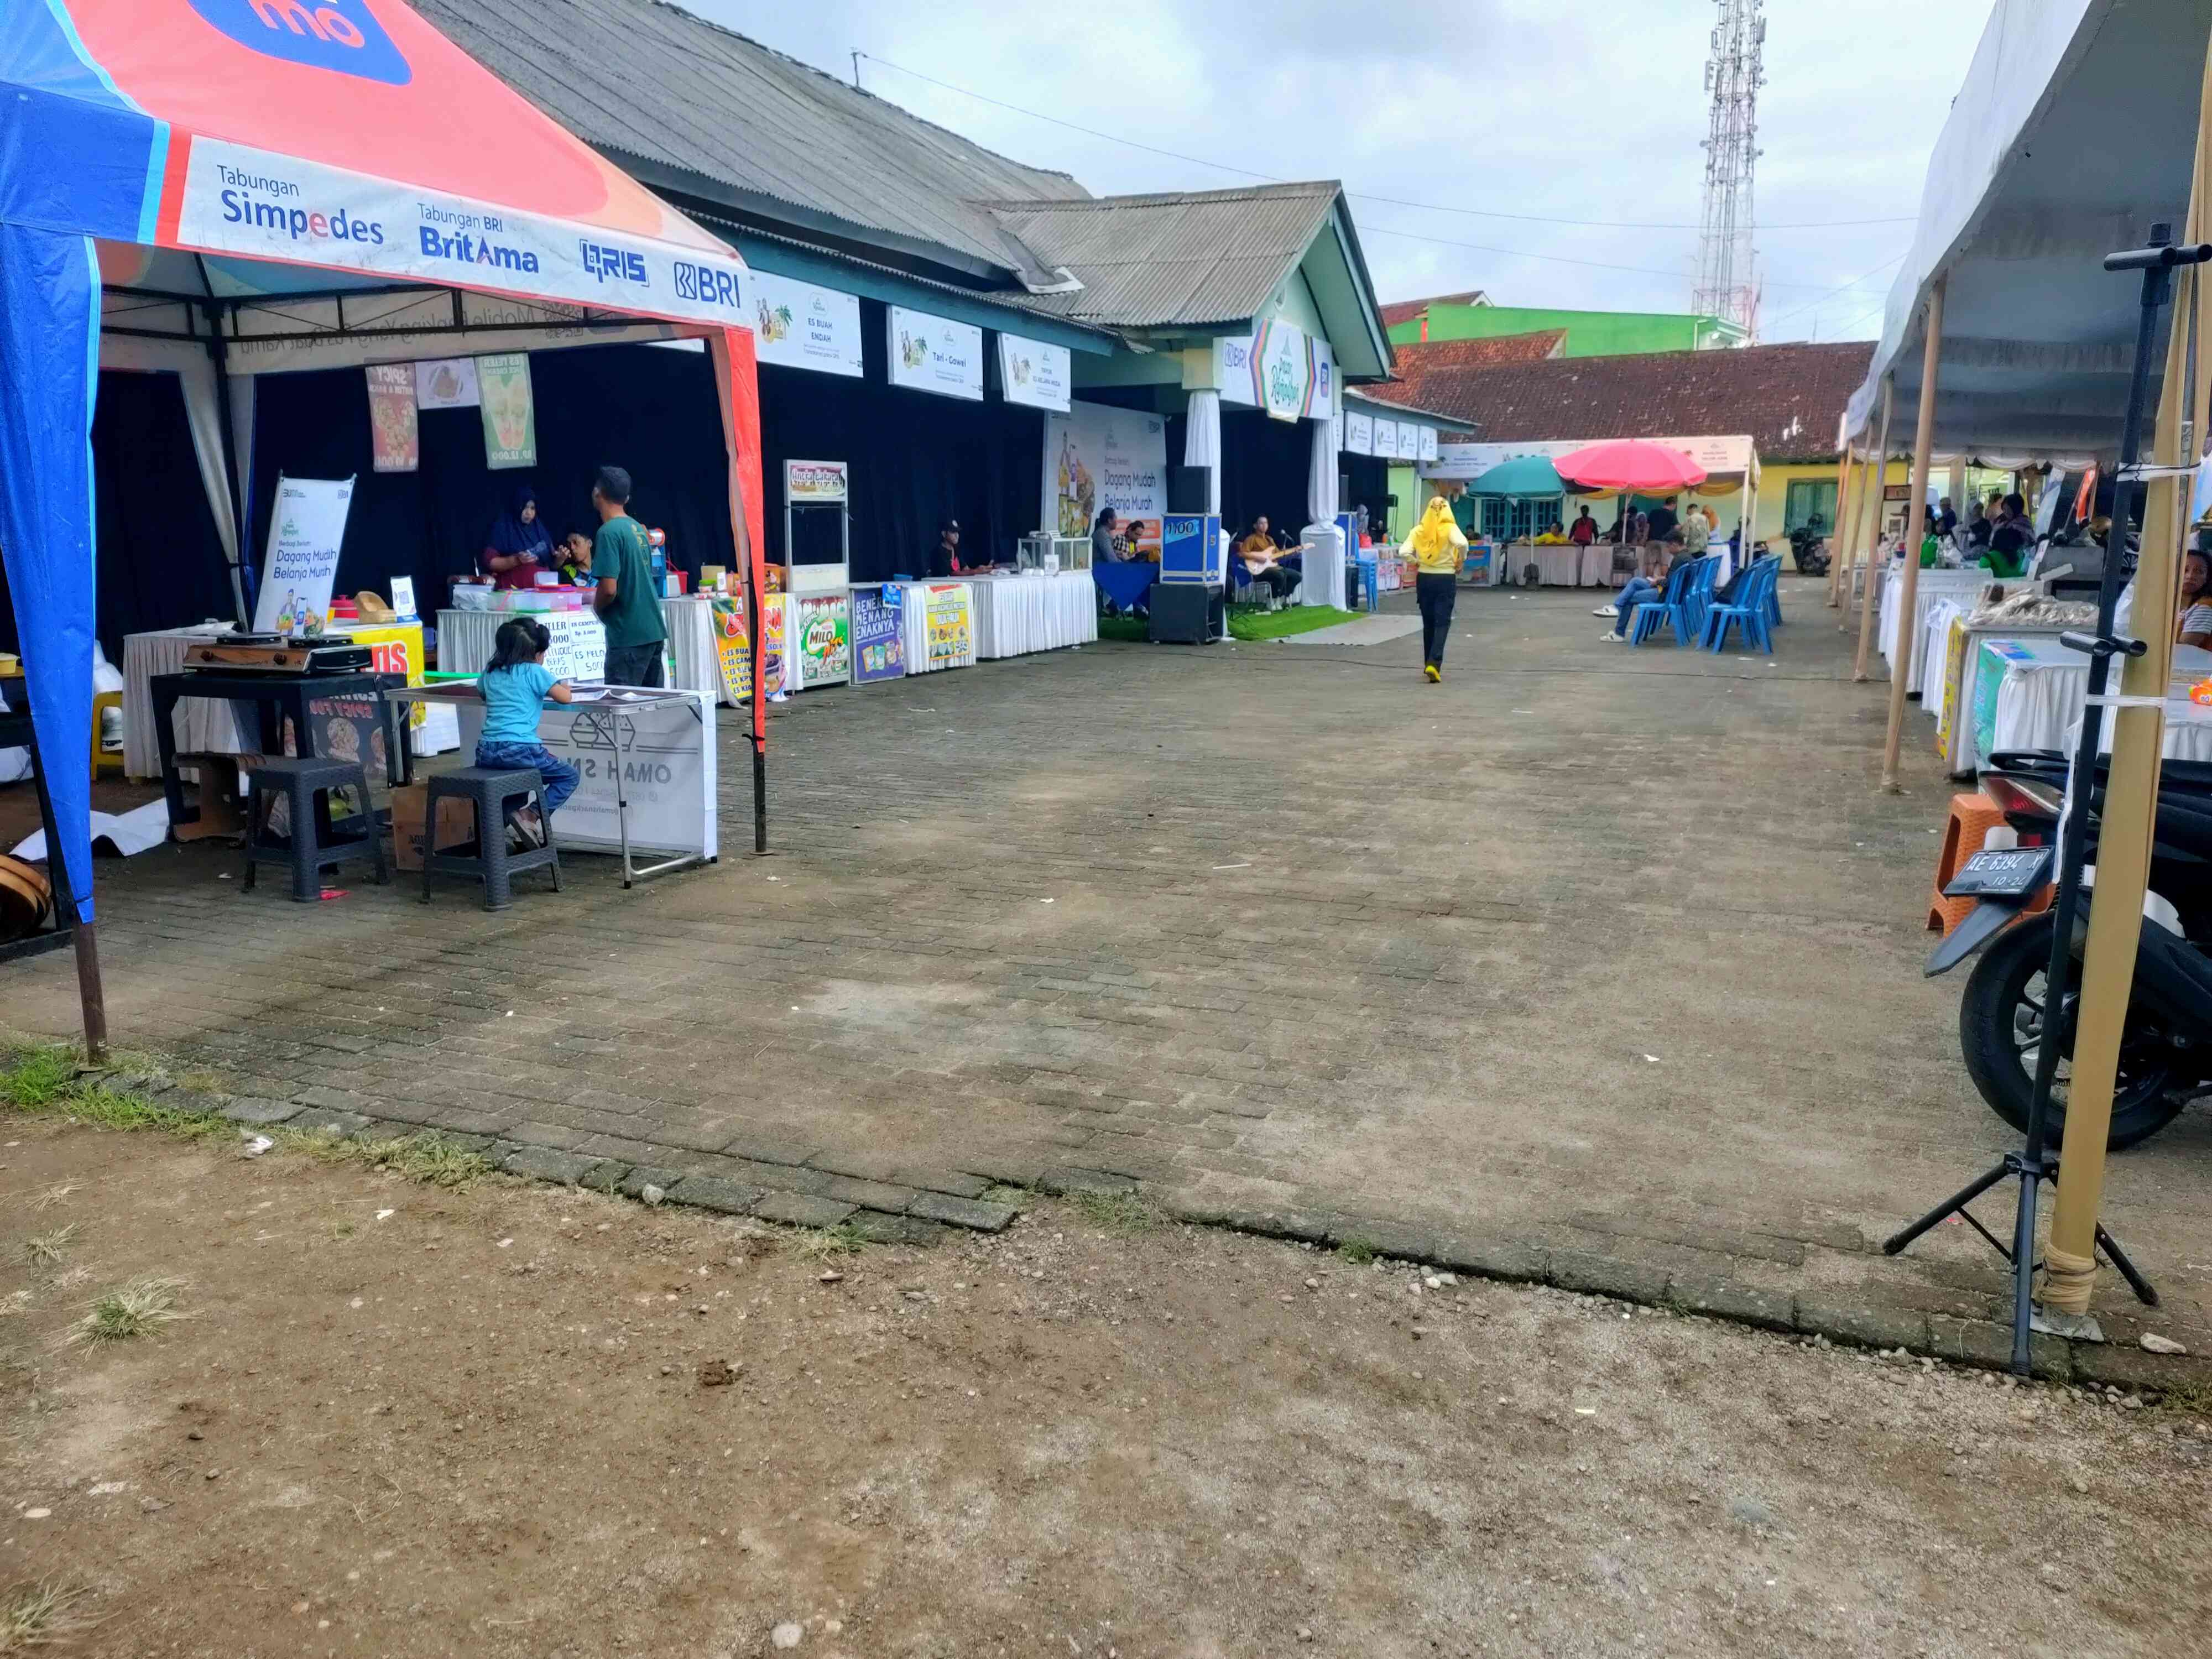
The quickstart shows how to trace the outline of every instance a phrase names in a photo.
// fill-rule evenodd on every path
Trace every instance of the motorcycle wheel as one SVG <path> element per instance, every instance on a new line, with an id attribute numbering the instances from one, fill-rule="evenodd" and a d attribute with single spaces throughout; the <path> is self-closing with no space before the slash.
<path id="1" fill-rule="evenodd" d="M 1964 1060 L 1978 1090 L 1993 1111 L 2023 1135 L 2027 1129 L 2039 1050 L 2045 1023 L 2045 982 L 2054 923 L 2048 915 L 2031 918 L 2009 928 L 1984 951 L 1967 982 L 1959 1018 Z M 2187 1103 L 2184 1097 L 2170 1097 L 2171 1070 L 2160 1042 L 2132 1010 L 2123 1036 L 2107 1147 L 2114 1151 L 2133 1146 L 2167 1126 Z M 2071 1074 L 2071 1018 L 2054 1082 L 2047 1133 L 2053 1148 L 2059 1145 Z"/>

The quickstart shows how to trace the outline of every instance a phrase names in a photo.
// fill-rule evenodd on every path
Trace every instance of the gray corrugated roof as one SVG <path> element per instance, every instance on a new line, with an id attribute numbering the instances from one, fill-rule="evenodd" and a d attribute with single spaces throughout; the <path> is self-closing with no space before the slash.
<path id="1" fill-rule="evenodd" d="M 988 204 L 993 217 L 1048 264 L 1067 266 L 1084 283 L 1081 292 L 1025 295 L 1018 302 L 1070 319 L 1115 327 L 1201 326 L 1245 321 L 1261 313 L 1325 225 L 1342 189 L 1332 181 L 1088 199 L 996 201 Z"/>
<path id="2" fill-rule="evenodd" d="M 562 125 L 592 144 L 866 229 L 939 246 L 1007 270 L 1027 263 L 977 199 L 1084 197 L 1084 188 L 1068 175 L 1018 164 L 735 33 L 659 0 L 413 0 L 416 10 Z"/>

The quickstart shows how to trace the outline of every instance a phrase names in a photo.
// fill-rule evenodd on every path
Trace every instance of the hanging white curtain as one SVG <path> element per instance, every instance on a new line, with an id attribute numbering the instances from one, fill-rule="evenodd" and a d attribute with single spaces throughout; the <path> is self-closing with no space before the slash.
<path id="1" fill-rule="evenodd" d="M 1219 514 L 1221 498 L 1221 474 L 1220 406 L 1218 392 L 1211 389 L 1190 392 L 1187 410 L 1184 465 L 1209 468 L 1208 513 Z"/>
<path id="2" fill-rule="evenodd" d="M 1344 544 L 1336 520 L 1338 513 L 1340 428 L 1337 421 L 1324 418 L 1310 422 L 1312 437 L 1309 486 L 1310 523 L 1300 538 L 1310 544 L 1304 559 L 1304 599 L 1309 604 L 1324 604 L 1340 609 L 1345 605 Z"/>

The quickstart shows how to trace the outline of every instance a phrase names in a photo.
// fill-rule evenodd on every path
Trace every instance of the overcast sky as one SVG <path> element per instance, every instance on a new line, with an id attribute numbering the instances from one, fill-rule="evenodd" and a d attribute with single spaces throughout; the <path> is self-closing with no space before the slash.
<path id="1" fill-rule="evenodd" d="M 848 80 L 855 49 L 866 88 L 1014 159 L 1070 172 L 1094 193 L 1231 186 L 1254 175 L 1344 181 L 1380 297 L 1387 301 L 1480 287 L 1501 304 L 1680 311 L 1689 306 L 1708 109 L 1700 82 L 1716 8 L 1709 0 L 1121 0 L 1088 5 L 975 0 L 680 0 L 689 8 Z M 1990 9 L 1985 0 L 1770 0 L 1756 200 L 1765 289 L 1762 338 L 1874 338 L 1910 223 L 1836 224 L 1914 215 L 1927 161 Z M 1111 136 L 1103 139 L 996 106 L 987 98 Z M 1583 222 L 1532 223 L 1506 213 Z"/>

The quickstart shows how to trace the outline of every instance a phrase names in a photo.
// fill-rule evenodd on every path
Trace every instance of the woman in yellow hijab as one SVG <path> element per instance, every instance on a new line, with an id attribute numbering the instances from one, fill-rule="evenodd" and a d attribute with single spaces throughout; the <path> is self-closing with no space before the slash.
<path id="1" fill-rule="evenodd" d="M 1431 499 L 1418 526 L 1404 544 L 1403 555 L 1417 565 L 1416 593 L 1423 624 L 1424 673 L 1431 683 L 1440 683 L 1442 660 L 1455 607 L 1458 576 L 1469 545 L 1453 518 L 1449 501 L 1440 495 Z"/>

